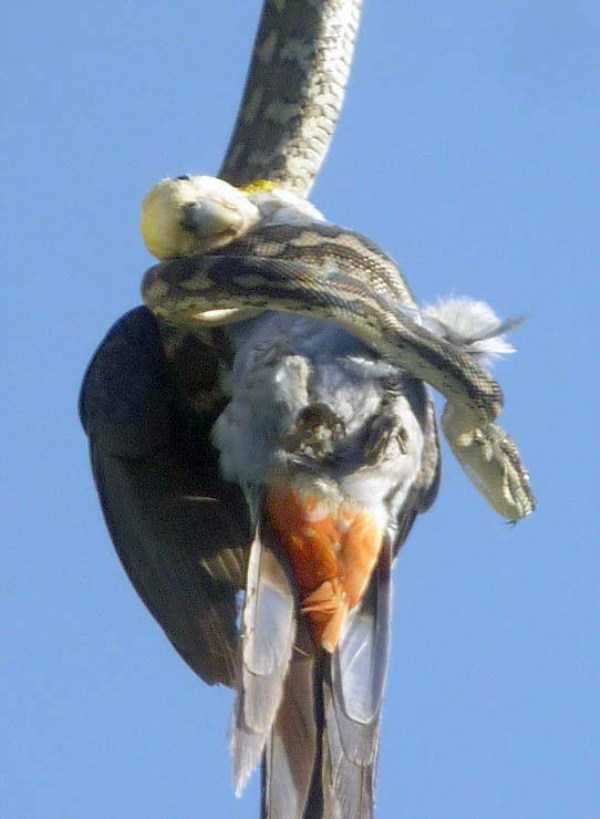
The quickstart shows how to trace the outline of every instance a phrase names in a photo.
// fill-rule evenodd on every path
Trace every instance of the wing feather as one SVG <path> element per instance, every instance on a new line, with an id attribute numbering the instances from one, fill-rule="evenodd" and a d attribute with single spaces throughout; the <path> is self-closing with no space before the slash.
<path id="1" fill-rule="evenodd" d="M 390 545 L 388 540 L 383 548 L 381 557 L 371 579 L 368 591 L 348 623 L 338 649 L 332 659 L 332 678 L 335 702 L 339 704 L 338 710 L 354 723 L 370 724 L 377 718 L 382 704 L 389 651 L 391 588 L 390 565 Z"/>
<path id="2" fill-rule="evenodd" d="M 318 754 L 319 722 L 315 699 L 315 675 L 318 671 L 319 664 L 311 637 L 304 621 L 299 621 L 297 639 L 292 656 L 289 673 L 286 679 L 283 698 L 266 749 L 263 771 L 263 803 L 262 816 L 271 819 L 303 819 Z"/>
<path id="3" fill-rule="evenodd" d="M 296 627 L 295 611 L 296 601 L 294 586 L 284 559 L 268 527 L 259 524 L 251 547 L 246 585 L 247 589 L 242 617 L 243 631 L 241 646 L 242 661 L 231 742 L 236 793 L 241 794 L 250 775 L 260 760 L 282 698 L 285 679 L 289 668 Z"/>
<path id="4" fill-rule="evenodd" d="M 217 461 L 207 441 L 188 435 L 188 424 L 182 422 L 176 406 L 176 396 L 155 318 L 145 307 L 128 312 L 108 333 L 91 362 L 82 387 L 80 406 L 82 421 L 90 440 L 92 468 L 103 511 L 116 551 L 137 592 L 181 656 L 206 682 L 233 685 L 237 674 L 237 618 L 236 595 L 244 580 L 249 524 L 246 502 L 239 488 L 217 481 Z"/>
<path id="5" fill-rule="evenodd" d="M 331 816 L 337 819 L 371 819 L 373 811 L 373 795 L 379 732 L 379 725 L 389 650 L 392 544 L 387 539 L 367 594 L 349 623 L 338 650 L 331 659 L 329 674 L 325 673 L 323 679 L 323 694 L 325 729 L 323 736 L 323 782 L 324 816 Z"/>

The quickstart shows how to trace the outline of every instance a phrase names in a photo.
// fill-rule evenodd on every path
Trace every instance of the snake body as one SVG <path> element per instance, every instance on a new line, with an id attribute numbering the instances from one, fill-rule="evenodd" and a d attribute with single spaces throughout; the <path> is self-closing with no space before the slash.
<path id="1" fill-rule="evenodd" d="M 533 511 L 535 503 L 529 487 L 529 477 L 521 463 L 516 446 L 499 426 L 493 423 L 501 411 L 503 398 L 499 385 L 471 356 L 413 321 L 399 306 L 414 307 L 414 300 L 395 264 L 374 244 L 355 233 L 317 222 L 308 226 L 277 224 L 258 228 L 214 253 L 174 259 L 151 268 L 145 275 L 142 290 L 146 304 L 164 321 L 189 330 L 201 328 L 215 310 L 250 310 L 252 314 L 269 309 L 297 313 L 336 323 L 412 376 L 430 384 L 449 400 L 441 422 L 453 451 L 470 478 L 498 513 L 514 522 Z"/>
<path id="2" fill-rule="evenodd" d="M 327 152 L 342 106 L 360 20 L 362 0 L 265 0 L 256 37 L 247 81 L 237 119 L 219 176 L 234 185 L 245 185 L 256 179 L 268 179 L 303 197 L 307 196 Z"/>

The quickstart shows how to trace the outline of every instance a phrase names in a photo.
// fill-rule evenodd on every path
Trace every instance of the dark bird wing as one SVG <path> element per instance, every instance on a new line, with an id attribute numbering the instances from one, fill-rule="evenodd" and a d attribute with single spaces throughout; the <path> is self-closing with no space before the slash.
<path id="1" fill-rule="evenodd" d="M 164 349 L 156 319 L 142 306 L 126 314 L 110 330 L 91 361 L 83 383 L 80 400 L 81 419 L 89 439 L 93 473 L 108 528 L 121 561 L 133 585 L 180 655 L 206 682 L 233 685 L 236 675 L 237 655 L 236 594 L 244 584 L 246 558 L 250 540 L 250 525 L 245 501 L 239 489 L 218 479 L 216 455 L 207 439 L 206 419 L 189 411 L 181 399 Z"/>

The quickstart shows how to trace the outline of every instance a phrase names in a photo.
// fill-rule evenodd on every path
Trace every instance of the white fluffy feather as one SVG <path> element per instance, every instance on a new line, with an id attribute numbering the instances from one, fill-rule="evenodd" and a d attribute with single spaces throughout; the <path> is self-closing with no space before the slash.
<path id="1" fill-rule="evenodd" d="M 505 334 L 521 325 L 525 319 L 521 317 L 510 318 L 502 322 L 488 303 L 465 297 L 441 299 L 436 303 L 415 311 L 417 321 L 428 330 L 458 347 L 463 351 L 475 357 L 482 366 L 489 366 L 495 359 L 515 352 L 514 346 L 506 339 Z"/>
<path id="2" fill-rule="evenodd" d="M 282 224 L 309 224 L 313 222 L 324 223 L 326 220 L 322 213 L 308 201 L 284 189 L 277 188 L 267 192 L 259 192 L 248 194 L 248 199 L 259 209 L 261 220 L 261 225 Z"/>

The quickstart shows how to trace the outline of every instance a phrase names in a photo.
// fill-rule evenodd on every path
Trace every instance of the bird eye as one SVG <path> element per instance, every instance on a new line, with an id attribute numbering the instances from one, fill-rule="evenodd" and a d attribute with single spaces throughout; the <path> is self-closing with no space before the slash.
<path id="1" fill-rule="evenodd" d="M 180 175 L 175 178 L 176 180 L 180 180 L 189 181 L 191 177 L 188 175 Z"/>

